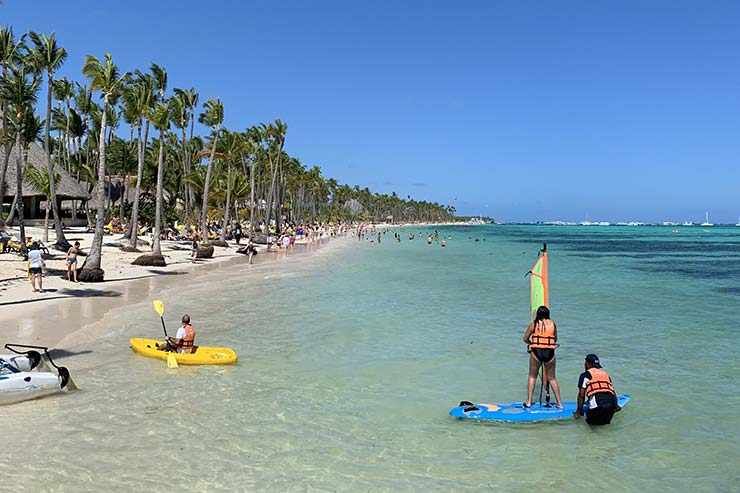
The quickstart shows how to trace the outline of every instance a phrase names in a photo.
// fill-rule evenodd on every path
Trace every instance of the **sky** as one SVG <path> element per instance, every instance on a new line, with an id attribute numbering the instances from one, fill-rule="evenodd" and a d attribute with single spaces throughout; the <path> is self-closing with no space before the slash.
<path id="1" fill-rule="evenodd" d="M 202 100 L 219 97 L 225 104 L 225 126 L 237 130 L 278 118 L 287 123 L 286 150 L 308 167 L 318 165 L 326 177 L 379 192 L 453 205 L 459 214 L 489 216 L 501 221 L 703 221 L 707 210 L 713 223 L 736 223 L 740 212 L 740 2 L 719 0 L 708 2 L 675 0 L 627 1 L 382 1 L 201 1 L 4 0 L 0 8 L 0 24 L 21 31 L 53 32 L 70 55 L 60 74 L 82 82 L 81 66 L 87 53 L 101 58 L 108 51 L 122 71 L 145 70 L 154 62 L 167 68 L 170 87 L 196 88 Z"/>

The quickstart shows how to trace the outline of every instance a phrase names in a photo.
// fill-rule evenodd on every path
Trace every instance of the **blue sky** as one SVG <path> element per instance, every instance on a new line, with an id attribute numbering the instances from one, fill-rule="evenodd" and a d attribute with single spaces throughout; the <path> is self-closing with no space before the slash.
<path id="1" fill-rule="evenodd" d="M 308 166 L 319 165 L 327 176 L 382 192 L 454 205 L 461 214 L 484 214 L 505 221 L 584 220 L 702 221 L 707 210 L 713 222 L 736 222 L 740 211 L 740 2 L 730 1 L 578 1 L 556 2 L 499 1 L 440 2 L 264 1 L 97 1 L 5 0 L 0 9 L 0 25 L 12 25 L 16 31 L 54 32 L 70 55 L 62 73 L 80 81 L 84 54 L 100 56 L 108 50 L 123 70 L 146 69 L 152 61 L 167 67 L 172 87 L 195 87 L 202 99 L 219 96 L 225 103 L 226 126 L 237 129 L 280 118 L 288 124 L 286 149 Z"/>

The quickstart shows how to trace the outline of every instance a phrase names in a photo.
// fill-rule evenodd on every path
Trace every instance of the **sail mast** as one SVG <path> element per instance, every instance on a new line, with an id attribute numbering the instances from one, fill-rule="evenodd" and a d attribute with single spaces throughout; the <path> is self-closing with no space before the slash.
<path id="1" fill-rule="evenodd" d="M 537 309 L 541 306 L 549 306 L 548 269 L 548 265 L 546 243 L 543 243 L 543 247 L 541 251 L 538 259 L 530 271 L 530 300 L 531 320 L 535 320 Z"/>

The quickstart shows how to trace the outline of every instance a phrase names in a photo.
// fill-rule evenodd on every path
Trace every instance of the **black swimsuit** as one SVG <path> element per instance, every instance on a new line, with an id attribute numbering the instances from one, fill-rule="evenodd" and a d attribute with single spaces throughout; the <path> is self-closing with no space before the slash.
<path id="1" fill-rule="evenodd" d="M 555 349 L 543 348 L 532 348 L 531 350 L 533 355 L 542 363 L 546 363 L 550 361 L 554 358 L 555 353 Z"/>

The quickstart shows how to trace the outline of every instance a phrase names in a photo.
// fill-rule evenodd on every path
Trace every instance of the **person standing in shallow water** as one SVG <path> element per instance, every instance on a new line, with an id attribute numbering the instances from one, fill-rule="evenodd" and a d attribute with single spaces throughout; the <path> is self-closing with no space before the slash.
<path id="1" fill-rule="evenodd" d="M 557 408 L 563 408 L 555 370 L 556 366 L 555 350 L 557 346 L 557 328 L 555 324 L 550 318 L 550 310 L 545 306 L 540 306 L 537 310 L 535 320 L 529 324 L 522 339 L 528 345 L 529 357 L 529 370 L 527 390 L 527 400 L 523 407 L 530 407 L 540 366 L 544 365 L 542 381 L 544 385 L 549 384 L 554 391 Z"/>
<path id="2" fill-rule="evenodd" d="M 599 426 L 610 423 L 614 413 L 621 410 L 610 376 L 602 368 L 598 356 L 594 354 L 587 354 L 584 365 L 585 371 L 580 375 L 578 384 L 579 392 L 576 410 L 573 414 L 575 419 L 582 417 L 581 409 L 588 398 L 588 408 L 586 412 L 586 422 L 591 425 Z"/>

